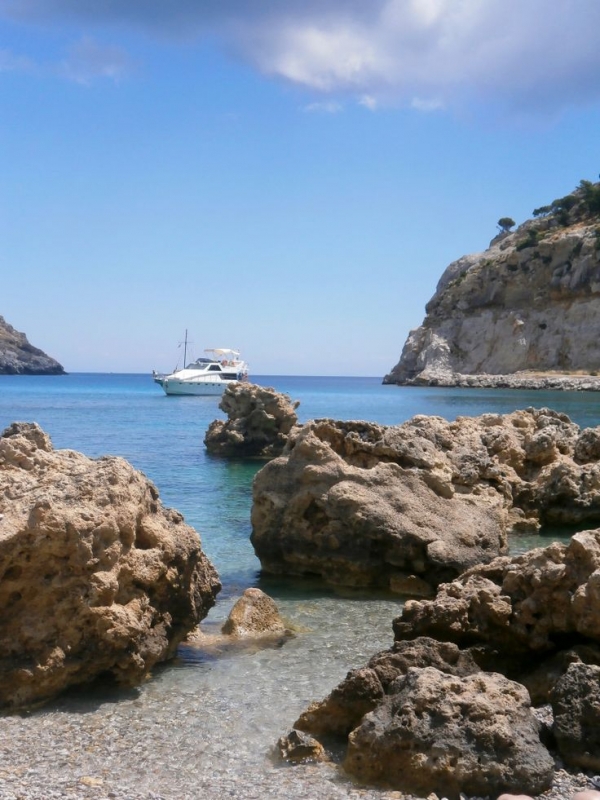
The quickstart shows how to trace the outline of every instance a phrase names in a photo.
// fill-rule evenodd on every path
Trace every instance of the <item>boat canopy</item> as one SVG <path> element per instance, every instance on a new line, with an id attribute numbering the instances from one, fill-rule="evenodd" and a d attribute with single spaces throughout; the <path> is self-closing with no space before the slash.
<path id="1" fill-rule="evenodd" d="M 207 348 L 204 352 L 210 353 L 214 353 L 217 357 L 230 356 L 239 357 L 241 352 L 233 349 L 223 348 Z"/>

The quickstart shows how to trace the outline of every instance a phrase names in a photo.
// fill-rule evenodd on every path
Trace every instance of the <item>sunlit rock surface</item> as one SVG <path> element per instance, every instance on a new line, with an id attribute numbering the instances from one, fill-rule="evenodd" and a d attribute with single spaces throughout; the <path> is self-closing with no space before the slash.
<path id="1" fill-rule="evenodd" d="M 49 437 L 34 423 L 13 423 L 0 438 L 0 708 L 18 708 L 46 700 L 71 685 L 88 682 L 100 675 L 112 676 L 119 683 L 130 685 L 143 680 L 156 663 L 172 657 L 180 641 L 193 629 L 213 605 L 220 586 L 216 572 L 203 553 L 197 532 L 185 524 L 179 512 L 162 507 L 154 484 L 122 458 L 109 457 L 93 460 L 72 450 L 53 450 Z"/>
<path id="2" fill-rule="evenodd" d="M 466 569 L 506 553 L 507 532 L 536 532 L 542 524 L 600 524 L 600 430 L 580 428 L 565 415 L 548 409 L 529 409 L 505 415 L 489 414 L 474 418 L 462 417 L 451 423 L 439 417 L 418 416 L 399 426 L 382 426 L 370 423 L 315 420 L 291 431 L 285 452 L 265 466 L 254 478 L 251 539 L 264 571 L 277 574 L 317 574 L 332 584 L 384 587 L 396 591 L 426 596 L 429 589 L 454 578 Z"/>
<path id="3" fill-rule="evenodd" d="M 485 387 L 552 388 L 600 390 L 600 350 L 597 346 L 600 330 L 600 241 L 598 234 L 600 215 L 586 204 L 583 191 L 572 192 L 569 210 L 548 212 L 519 226 L 515 231 L 498 235 L 485 252 L 464 256 L 445 270 L 427 307 L 423 324 L 409 333 L 399 361 L 384 379 L 385 383 Z"/>
<path id="4" fill-rule="evenodd" d="M 295 410 L 300 402 L 292 402 L 288 395 L 277 392 L 271 388 L 244 382 L 230 384 L 226 389 L 218 407 L 228 415 L 228 420 L 214 420 L 209 426 L 204 441 L 207 451 L 213 454 L 234 457 L 274 457 L 281 453 L 287 441 L 288 435 L 297 422 Z"/>

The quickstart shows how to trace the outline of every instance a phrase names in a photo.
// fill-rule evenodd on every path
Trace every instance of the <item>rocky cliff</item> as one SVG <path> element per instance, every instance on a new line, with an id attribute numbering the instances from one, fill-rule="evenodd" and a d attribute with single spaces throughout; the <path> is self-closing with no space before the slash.
<path id="1" fill-rule="evenodd" d="M 33 375 L 49 374 L 57 375 L 66 373 L 62 365 L 39 349 L 30 344 L 25 334 L 17 331 L 0 316 L 0 374 L 28 374 Z"/>
<path id="2" fill-rule="evenodd" d="M 600 389 L 600 349 L 597 345 L 600 335 L 600 185 L 583 180 L 575 192 L 533 212 L 535 216 L 512 232 L 505 230 L 497 236 L 485 252 L 466 256 L 452 263 L 443 273 L 433 297 L 427 305 L 424 324 L 410 332 L 399 362 L 384 379 L 384 383 L 430 385 L 513 386 Z"/>

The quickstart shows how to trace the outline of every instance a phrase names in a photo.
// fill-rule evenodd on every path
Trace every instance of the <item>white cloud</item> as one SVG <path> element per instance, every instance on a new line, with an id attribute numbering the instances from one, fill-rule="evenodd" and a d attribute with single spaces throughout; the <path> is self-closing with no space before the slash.
<path id="1" fill-rule="evenodd" d="M 444 109 L 444 103 L 438 98 L 422 98 L 416 97 L 411 100 L 410 106 L 415 109 L 420 111 L 429 112 Z"/>
<path id="2" fill-rule="evenodd" d="M 322 113 L 335 114 L 340 112 L 344 109 L 341 103 L 334 101 L 320 101 L 318 102 L 314 102 L 304 106 L 303 111 L 310 113 Z"/>
<path id="3" fill-rule="evenodd" d="M 96 26 L 143 31 L 159 38 L 197 39 L 208 33 L 235 47 L 247 60 L 267 75 L 279 76 L 319 93 L 343 93 L 372 98 L 377 104 L 398 103 L 421 110 L 480 101 L 520 109 L 558 111 L 571 104 L 597 102 L 600 98 L 600 48 L 596 45 L 600 21 L 600 0 L 369 0 L 227 0 L 132 0 L 100 3 L 95 0 L 0 0 L 0 15 L 21 21 L 82 25 L 89 31 Z"/>
<path id="4" fill-rule="evenodd" d="M 358 101 L 359 105 L 363 106 L 371 111 L 375 111 L 379 105 L 377 99 L 371 95 L 362 95 Z"/>
<path id="5" fill-rule="evenodd" d="M 118 83 L 131 68 L 131 60 L 125 51 L 118 47 L 101 45 L 90 37 L 85 36 L 70 48 L 67 58 L 62 61 L 59 67 L 59 72 L 72 81 L 87 86 L 97 79 L 108 79 Z"/>

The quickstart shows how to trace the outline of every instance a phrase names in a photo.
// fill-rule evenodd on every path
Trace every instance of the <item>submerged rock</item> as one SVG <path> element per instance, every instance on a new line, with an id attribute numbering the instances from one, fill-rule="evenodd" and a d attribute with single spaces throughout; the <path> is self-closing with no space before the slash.
<path id="1" fill-rule="evenodd" d="M 272 598 L 257 588 L 248 588 L 235 604 L 222 628 L 222 633 L 229 636 L 242 637 L 280 636 L 288 631 L 279 613 L 277 606 Z"/>
<path id="2" fill-rule="evenodd" d="M 48 436 L 35 423 L 13 423 L 0 438 L 0 708 L 20 708 L 49 699 L 71 685 L 89 682 L 100 675 L 108 675 L 121 684 L 131 685 L 142 681 L 156 663 L 172 657 L 178 645 L 214 604 L 220 585 L 216 572 L 203 553 L 199 537 L 178 512 L 163 507 L 154 484 L 122 458 L 106 457 L 94 460 L 72 450 L 54 450 Z"/>
<path id="3" fill-rule="evenodd" d="M 277 743 L 276 750 L 277 755 L 283 760 L 293 763 L 312 761 L 313 762 L 326 760 L 326 754 L 322 745 L 315 739 L 300 731 L 294 729 L 286 735 L 280 738 Z"/>
<path id="4" fill-rule="evenodd" d="M 275 457 L 281 453 L 287 441 L 288 435 L 297 422 L 295 410 L 300 402 L 292 403 L 288 395 L 276 392 L 274 389 L 243 382 L 231 384 L 227 387 L 218 407 L 228 415 L 227 421 L 215 420 L 209 425 L 204 441 L 207 451 L 213 454 L 234 457 Z"/>

